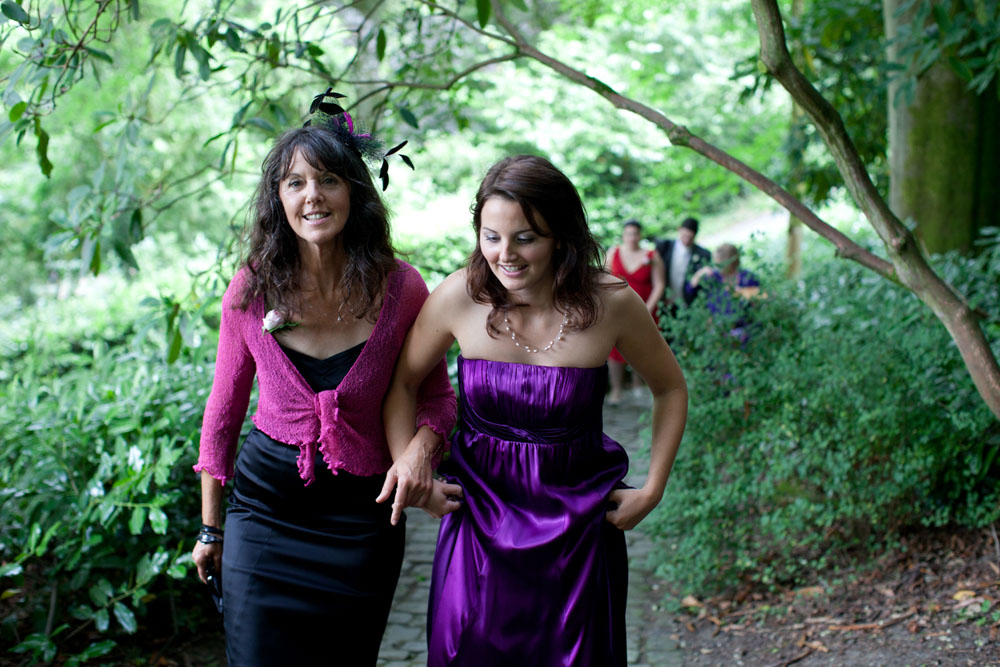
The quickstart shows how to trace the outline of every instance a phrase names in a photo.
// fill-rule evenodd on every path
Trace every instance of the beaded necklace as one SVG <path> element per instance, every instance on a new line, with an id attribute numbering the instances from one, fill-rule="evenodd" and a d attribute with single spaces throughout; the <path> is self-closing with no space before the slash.
<path id="1" fill-rule="evenodd" d="M 504 314 L 504 323 L 506 331 L 511 334 L 511 339 L 515 346 L 522 348 L 529 353 L 537 353 L 541 351 L 547 351 L 551 349 L 555 343 L 564 339 L 564 328 L 568 322 L 568 315 L 564 314 L 562 322 L 556 335 L 548 344 L 541 348 L 533 348 L 525 344 L 523 345 L 518 342 L 516 334 L 511 326 L 508 316 Z"/>

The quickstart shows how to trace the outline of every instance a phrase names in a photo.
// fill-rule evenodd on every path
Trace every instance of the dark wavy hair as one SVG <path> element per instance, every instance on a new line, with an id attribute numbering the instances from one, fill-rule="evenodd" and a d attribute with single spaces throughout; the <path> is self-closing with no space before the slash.
<path id="1" fill-rule="evenodd" d="M 492 197 L 502 197 L 518 204 L 531 228 L 540 236 L 553 238 L 554 299 L 556 308 L 568 316 L 568 327 L 583 330 L 594 324 L 599 314 L 598 290 L 602 288 L 603 251 L 590 232 L 584 206 L 575 187 L 565 175 L 543 157 L 520 155 L 502 159 L 490 168 L 479 187 L 472 210 L 477 245 L 468 259 L 467 289 L 474 302 L 493 305 L 486 324 L 491 337 L 500 333 L 497 324 L 502 316 L 517 306 L 490 268 L 480 248 L 481 213 L 486 202 Z M 543 234 L 538 222 L 539 215 L 551 231 Z"/>
<path id="2" fill-rule="evenodd" d="M 298 274 L 300 266 L 297 237 L 287 220 L 279 194 L 279 186 L 291 167 L 296 150 L 300 150 L 311 166 L 336 174 L 350 184 L 350 213 L 341 237 L 348 260 L 341 281 L 344 303 L 354 317 L 376 320 L 389 273 L 396 269 L 395 254 L 391 241 L 387 210 L 372 180 L 369 170 L 360 156 L 341 142 L 332 132 L 320 126 L 308 126 L 287 131 L 278 138 L 262 164 L 262 176 L 255 193 L 252 205 L 252 225 L 248 237 L 248 251 L 244 265 L 249 269 L 249 277 L 242 295 L 241 308 L 245 310 L 253 300 L 263 297 L 268 307 L 287 313 L 295 311 L 299 304 Z"/>

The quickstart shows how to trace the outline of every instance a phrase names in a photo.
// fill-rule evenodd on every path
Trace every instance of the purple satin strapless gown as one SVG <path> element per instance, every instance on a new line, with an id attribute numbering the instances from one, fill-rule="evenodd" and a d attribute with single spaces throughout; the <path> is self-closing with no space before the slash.
<path id="1" fill-rule="evenodd" d="M 442 519 L 434 562 L 428 620 L 429 666 L 606 667 L 626 664 L 625 623 L 627 560 L 624 534 L 604 519 L 608 493 L 622 485 L 629 463 L 623 448 L 602 433 L 602 406 L 607 384 L 607 367 L 591 368 L 545 367 L 458 357 L 461 400 L 460 423 L 443 474 L 464 487 L 464 507 Z"/>

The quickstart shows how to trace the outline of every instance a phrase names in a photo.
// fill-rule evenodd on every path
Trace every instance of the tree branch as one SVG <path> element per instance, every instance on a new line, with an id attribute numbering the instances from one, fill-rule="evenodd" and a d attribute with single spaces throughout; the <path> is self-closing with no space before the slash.
<path id="1" fill-rule="evenodd" d="M 605 83 L 539 51 L 529 44 L 503 12 L 498 1 L 493 0 L 493 8 L 497 21 L 513 38 L 519 53 L 531 58 L 554 70 L 565 77 L 592 90 L 606 99 L 616 107 L 636 114 L 664 130 L 672 144 L 689 148 L 713 161 L 747 181 L 771 197 L 810 228 L 834 244 L 839 255 L 857 262 L 893 281 L 897 280 L 892 264 L 861 247 L 845 235 L 821 219 L 817 215 L 785 189 L 741 161 L 695 135 L 686 128 L 675 123 L 658 111 L 618 93 Z"/>
<path id="2" fill-rule="evenodd" d="M 52 104 L 55 105 L 56 99 L 60 92 L 60 86 L 73 59 L 84 46 L 84 42 L 89 32 L 93 29 L 95 40 L 97 37 L 97 24 L 101 15 L 107 8 L 111 0 L 99 0 L 97 11 L 89 26 L 85 30 L 77 42 L 73 47 L 62 68 L 60 73 L 52 87 Z M 82 59 L 79 64 L 79 68 L 82 72 L 83 64 Z"/>
<path id="3" fill-rule="evenodd" d="M 511 46 L 517 47 L 519 41 L 516 36 L 513 40 L 502 35 L 493 32 L 487 31 L 459 16 L 455 11 L 442 7 L 433 0 L 417 0 L 419 3 L 439 11 L 445 15 L 460 23 L 470 30 L 486 37 L 490 39 L 503 42 Z M 494 13 L 497 12 L 498 5 L 496 0 L 492 0 L 493 4 Z M 509 30 L 507 31 L 512 35 L 516 35 Z M 506 29 L 507 25 L 501 24 Z"/>
<path id="4" fill-rule="evenodd" d="M 956 344 L 977 390 L 994 415 L 1000 420 L 1000 366 L 979 324 L 979 316 L 955 289 L 934 272 L 912 234 L 892 212 L 873 184 L 840 116 L 795 66 L 788 51 L 781 16 L 776 0 L 751 0 L 760 38 L 762 61 L 800 107 L 809 115 L 831 153 L 848 189 L 872 226 L 883 241 L 899 280 L 930 308 L 946 328 Z"/>
<path id="5" fill-rule="evenodd" d="M 397 88 L 432 90 L 449 90 L 462 79 L 479 70 L 494 64 L 513 60 L 521 57 L 521 53 L 513 53 L 482 61 L 475 64 L 456 74 L 448 81 L 441 83 L 429 83 L 405 81 L 359 80 L 344 80 L 344 82 L 353 85 L 378 85 L 363 95 L 354 103 L 356 105 L 376 95 Z"/>
<path id="6" fill-rule="evenodd" d="M 846 130 L 841 117 L 831 104 L 816 90 L 795 65 L 788 51 L 780 12 L 775 0 L 751 0 L 761 42 L 761 60 L 797 104 L 808 114 L 827 145 L 854 199 L 885 243 L 898 250 L 915 243 L 913 235 L 891 211 L 873 184 L 867 170 Z"/>

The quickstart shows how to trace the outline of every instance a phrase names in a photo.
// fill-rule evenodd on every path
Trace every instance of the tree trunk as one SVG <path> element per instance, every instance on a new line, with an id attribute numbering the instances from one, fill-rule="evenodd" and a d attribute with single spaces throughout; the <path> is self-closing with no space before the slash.
<path id="1" fill-rule="evenodd" d="M 787 231 L 786 248 L 786 277 L 795 278 L 801 274 L 802 221 L 790 213 Z M 801 121 L 804 114 L 798 104 L 793 101 L 790 120 L 790 129 L 792 144 L 797 147 L 804 145 L 804 129 Z M 790 166 L 789 172 L 792 187 L 798 190 L 801 182 L 804 177 L 804 157 L 801 151 L 789 152 Z M 796 41 L 790 46 L 793 62 L 802 70 L 804 59 L 804 49 L 801 41 Z M 803 10 L 803 0 L 792 0 L 791 13 L 794 21 L 801 18 Z M 801 198 L 801 191 L 795 193 Z"/>
<path id="2" fill-rule="evenodd" d="M 890 206 L 899 219 L 916 221 L 916 233 L 928 252 L 935 253 L 950 250 L 970 251 L 980 227 L 1000 225 L 998 199 L 1000 140 L 998 106 L 995 84 L 978 97 L 948 64 L 942 61 L 932 66 L 917 79 L 911 100 L 899 94 L 900 80 L 890 82 L 888 115 L 889 125 Z M 883 0 L 883 11 L 890 63 L 897 60 L 896 47 L 893 43 L 901 23 L 909 20 L 912 12 L 896 15 L 903 0 Z"/>

